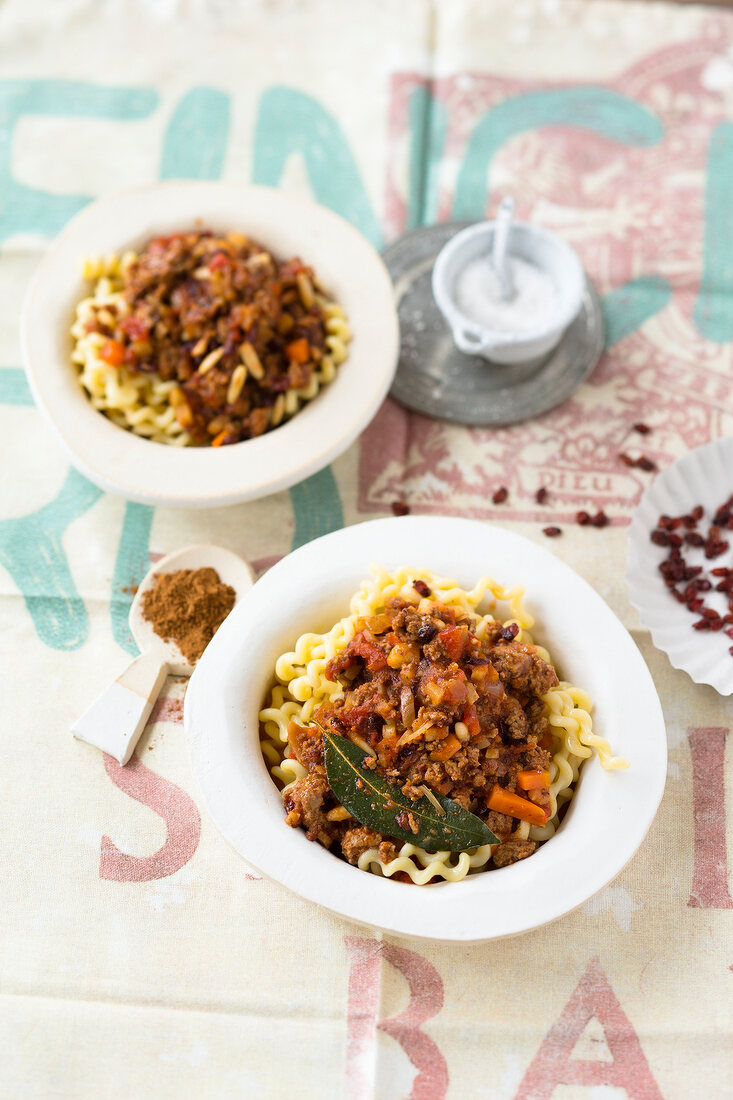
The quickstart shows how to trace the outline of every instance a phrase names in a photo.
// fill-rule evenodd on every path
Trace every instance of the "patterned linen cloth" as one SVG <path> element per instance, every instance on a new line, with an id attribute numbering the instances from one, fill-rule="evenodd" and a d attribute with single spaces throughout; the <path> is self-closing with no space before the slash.
<path id="1" fill-rule="evenodd" d="M 726 812 L 733 772 L 725 754 L 731 703 L 672 669 L 638 625 L 624 587 L 626 525 L 650 475 L 621 466 L 616 455 L 636 445 L 661 466 L 733 427 L 733 123 L 733 15 L 672 5 L 550 0 L 402 0 L 273 0 L 247 3 L 6 0 L 0 9 L 0 434 L 0 641 L 2 666 L 0 965 L 1 1093 L 9 1097 L 312 1097 L 527 1100 L 682 1100 L 730 1096 L 732 945 Z M 550 547 L 591 582 L 631 630 L 652 671 L 665 708 L 670 751 L 667 791 L 649 837 L 624 873 L 578 911 L 549 927 L 514 940 L 465 948 L 397 940 L 346 924 L 293 897 L 246 866 L 207 820 L 191 769 L 180 719 L 184 683 L 171 681 L 128 768 L 71 739 L 69 725 L 135 650 L 126 627 L 130 588 L 157 555 L 197 540 L 227 544 L 263 569 L 292 548 L 328 530 L 386 513 L 398 497 L 418 512 L 467 515 L 502 523 Z M 330 469 L 271 499 L 208 513 L 153 509 L 103 494 L 75 471 L 31 401 L 21 369 L 16 321 L 25 287 L 49 239 L 92 197 L 126 185 L 179 176 L 255 181 L 310 194 L 351 219 L 377 246 L 423 221 L 482 217 L 510 192 L 521 216 L 560 231 L 577 247 L 605 302 L 609 347 L 593 376 L 564 406 L 531 423 L 496 431 L 455 427 L 408 414 L 389 400 L 359 441 Z M 604 507 L 614 521 L 606 531 L 578 528 L 573 513 Z M 541 526 L 562 525 L 563 537 L 545 544 Z M 491 491 L 504 483 L 510 501 L 492 506 Z M 641 419 L 655 429 L 643 440 L 629 431 Z M 539 485 L 551 490 L 547 506 L 533 503 Z"/>

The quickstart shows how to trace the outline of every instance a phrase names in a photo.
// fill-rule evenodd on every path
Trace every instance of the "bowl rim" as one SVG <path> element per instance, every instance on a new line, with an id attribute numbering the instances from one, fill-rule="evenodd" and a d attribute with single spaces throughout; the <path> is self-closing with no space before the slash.
<path id="1" fill-rule="evenodd" d="M 27 289 L 21 312 L 21 345 L 26 373 L 35 403 L 52 426 L 75 467 L 103 489 L 143 503 L 213 508 L 253 499 L 283 490 L 322 469 L 347 449 L 377 411 L 391 384 L 399 353 L 399 327 L 391 279 L 378 253 L 360 232 L 338 214 L 314 202 L 274 188 L 227 181 L 171 180 L 111 192 L 93 201 L 73 217 L 49 247 Z M 353 335 L 348 355 L 334 379 L 278 429 L 225 448 L 183 448 L 157 444 L 119 427 L 94 408 L 74 376 L 69 330 L 75 305 L 85 293 L 79 270 L 83 256 L 122 251 L 160 233 L 195 225 L 197 220 L 217 228 L 242 229 L 277 252 L 289 249 L 311 263 L 336 301 L 344 306 Z"/>
<path id="2" fill-rule="evenodd" d="M 246 594 L 217 633 L 191 677 L 184 705 L 184 721 L 195 775 L 210 814 L 229 842 L 249 863 L 302 898 L 361 925 L 412 938 L 470 943 L 519 934 L 561 917 L 589 899 L 621 871 L 644 839 L 662 796 L 666 774 L 667 747 L 662 709 L 649 671 L 630 635 L 594 589 L 549 551 L 521 536 L 477 521 L 459 518 L 403 517 L 369 521 L 321 537 L 282 559 Z M 442 561 L 454 553 L 458 567 L 452 572 L 463 585 L 476 580 L 476 563 L 494 557 L 511 576 L 483 567 L 506 585 L 520 579 L 511 564 L 521 572 L 535 564 L 535 577 L 528 577 L 528 610 L 550 610 L 563 616 L 556 628 L 561 660 L 572 666 L 585 663 L 588 655 L 576 643 L 569 663 L 565 651 L 579 626 L 591 624 L 625 680 L 634 702 L 630 723 L 616 690 L 598 664 L 593 685 L 584 683 L 611 708 L 604 718 L 618 724 L 608 733 L 602 721 L 600 732 L 610 737 L 613 750 L 633 756 L 631 769 L 606 774 L 597 759 L 587 760 L 576 795 L 557 835 L 523 863 L 469 877 L 463 881 L 413 889 L 353 868 L 284 824 L 281 800 L 260 753 L 257 717 L 276 655 L 292 646 L 305 623 L 317 631 L 348 610 L 347 592 L 354 591 L 379 547 L 384 566 L 412 565 L 417 569 Z M 562 893 L 557 890 L 558 875 L 565 886 Z"/>
<path id="3" fill-rule="evenodd" d="M 520 234 L 535 236 L 564 253 L 575 284 L 567 305 L 552 321 L 544 325 L 514 333 L 484 325 L 464 313 L 457 304 L 448 287 L 446 271 L 449 264 L 467 243 L 478 237 L 487 236 L 495 230 L 496 220 L 487 220 L 468 226 L 457 233 L 443 246 L 435 260 L 432 275 L 432 288 L 436 302 L 452 329 L 459 327 L 471 328 L 481 335 L 485 341 L 491 341 L 494 348 L 520 347 L 547 339 L 564 330 L 577 314 L 581 304 L 585 279 L 584 269 L 577 251 L 559 234 L 531 223 L 517 220 L 512 221 L 511 231 L 518 230 Z"/>

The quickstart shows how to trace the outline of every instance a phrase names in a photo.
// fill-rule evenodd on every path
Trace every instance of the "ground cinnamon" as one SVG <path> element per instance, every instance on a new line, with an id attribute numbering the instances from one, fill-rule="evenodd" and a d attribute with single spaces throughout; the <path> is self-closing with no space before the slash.
<path id="1" fill-rule="evenodd" d="M 144 618 L 151 622 L 154 630 L 165 642 L 174 641 L 189 664 L 196 662 L 235 603 L 235 590 L 222 582 L 216 570 L 209 566 L 197 569 L 185 569 L 170 573 L 156 574 L 154 586 L 144 594 L 142 609 Z"/>

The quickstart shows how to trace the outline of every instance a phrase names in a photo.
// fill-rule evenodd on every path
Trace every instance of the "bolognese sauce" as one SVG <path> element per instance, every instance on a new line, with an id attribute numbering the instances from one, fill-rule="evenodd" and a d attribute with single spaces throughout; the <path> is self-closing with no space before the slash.
<path id="1" fill-rule="evenodd" d="M 428 608 L 394 597 L 386 601 L 383 613 L 359 619 L 353 639 L 326 665 L 326 679 L 340 683 L 343 695 L 316 707 L 311 726 L 290 722 L 288 733 L 290 753 L 308 772 L 283 791 L 287 823 L 354 863 L 369 849 L 378 849 L 380 862 L 386 864 L 396 857 L 401 844 L 349 818 L 329 788 L 324 761 L 323 730 L 351 739 L 369 753 L 364 764 L 399 786 L 404 795 L 415 801 L 430 793 L 447 796 L 482 819 L 501 842 L 491 852 L 494 867 L 505 866 L 531 855 L 537 842 L 514 837 L 520 821 L 543 826 L 550 816 L 550 733 L 542 696 L 559 684 L 555 669 L 538 654 L 536 647 L 517 641 L 517 624 L 492 623 L 480 639 L 474 631 L 477 620 L 457 607 L 431 603 Z M 421 598 L 431 595 L 427 582 L 417 579 L 413 585 Z M 410 814 L 406 811 L 403 828 L 410 828 Z"/>

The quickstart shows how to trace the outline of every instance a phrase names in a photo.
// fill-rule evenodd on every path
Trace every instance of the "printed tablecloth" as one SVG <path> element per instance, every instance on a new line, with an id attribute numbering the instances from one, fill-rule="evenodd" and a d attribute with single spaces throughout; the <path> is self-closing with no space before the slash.
<path id="1" fill-rule="evenodd" d="M 599 0 L 402 0 L 299 0 L 114 2 L 7 0 L 0 8 L 0 585 L 2 868 L 0 895 L 0 1092 L 7 1097 L 311 1097 L 527 1100 L 682 1100 L 730 1096 L 733 964 L 726 807 L 731 798 L 730 702 L 674 671 L 638 626 L 624 588 L 626 526 L 650 475 L 618 463 L 636 420 L 653 427 L 642 448 L 662 468 L 692 447 L 733 430 L 733 14 L 718 10 Z M 459 514 L 502 523 L 547 546 L 540 528 L 552 522 L 564 528 L 550 548 L 588 579 L 631 630 L 651 669 L 664 705 L 671 754 L 666 794 L 648 839 L 624 873 L 580 910 L 544 929 L 513 940 L 466 948 L 392 939 L 351 926 L 294 898 L 247 867 L 207 820 L 190 766 L 181 723 L 182 681 L 171 680 L 127 769 L 69 737 L 70 722 L 135 650 L 126 627 L 130 588 L 157 555 L 194 541 L 219 542 L 245 555 L 259 570 L 318 534 L 388 512 L 398 498 L 416 513 Z M 388 400 L 359 441 L 332 468 L 273 498 L 208 513 L 155 509 L 103 494 L 76 472 L 31 401 L 20 366 L 17 319 L 24 289 L 48 241 L 91 197 L 120 187 L 171 176 L 253 181 L 308 194 L 348 217 L 378 246 L 422 222 L 483 216 L 510 192 L 521 216 L 560 231 L 577 247 L 604 300 L 608 349 L 589 381 L 563 406 L 533 422 L 495 431 L 455 427 L 410 414 Z M 575 511 L 604 507 L 614 523 L 602 532 L 573 524 Z M 510 489 L 506 505 L 490 503 L 499 484 Z M 533 501 L 540 484 L 551 491 L 548 505 Z"/>

